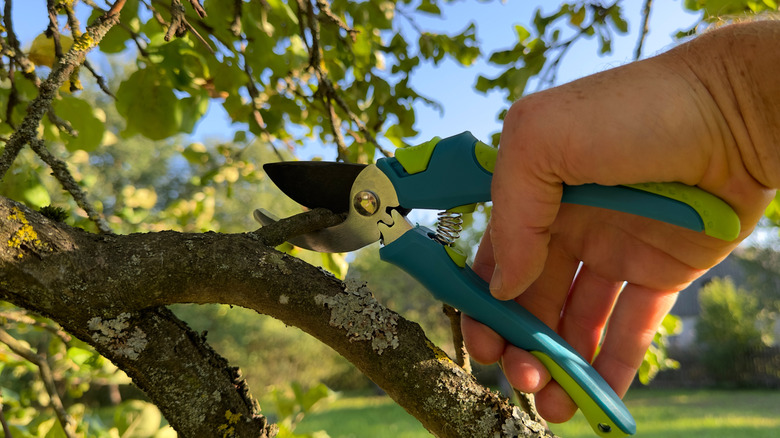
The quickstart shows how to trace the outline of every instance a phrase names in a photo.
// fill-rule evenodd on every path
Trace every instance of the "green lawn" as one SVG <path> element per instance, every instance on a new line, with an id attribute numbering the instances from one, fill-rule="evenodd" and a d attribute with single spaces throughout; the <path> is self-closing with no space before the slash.
<path id="1" fill-rule="evenodd" d="M 678 391 L 646 390 L 631 391 L 625 402 L 637 421 L 638 427 L 637 438 L 705 437 L 710 438 L 729 437 L 774 438 L 780 436 L 780 391 L 724 391 L 706 390 Z M 357 397 L 342 396 L 329 404 L 322 411 L 309 414 L 296 429 L 296 433 L 308 433 L 319 430 L 326 430 L 331 438 L 426 438 L 431 436 L 416 420 L 386 397 L 361 396 Z M 552 426 L 553 431 L 563 438 L 582 437 L 595 437 L 579 412 L 571 422 Z"/>

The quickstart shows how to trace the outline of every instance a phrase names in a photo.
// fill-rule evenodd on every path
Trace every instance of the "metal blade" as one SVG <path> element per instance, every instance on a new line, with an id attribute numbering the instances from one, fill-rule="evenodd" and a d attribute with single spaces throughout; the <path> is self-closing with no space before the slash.
<path id="1" fill-rule="evenodd" d="M 393 185 L 386 175 L 374 165 L 369 165 L 364 168 L 355 179 L 350 191 L 344 196 L 347 202 L 348 215 L 343 223 L 289 239 L 290 243 L 303 248 L 321 252 L 349 252 L 360 248 L 378 240 L 382 237 L 378 227 L 380 222 L 387 226 L 391 226 L 395 223 L 390 211 L 400 215 L 398 199 Z M 264 226 L 277 221 L 275 216 L 264 210 L 259 209 L 254 212 L 254 218 Z M 361 200 L 365 194 L 371 195 L 376 203 L 372 208 L 368 209 L 359 202 L 353 203 L 353 199 Z M 318 181 L 312 181 L 313 187 L 317 187 Z"/>
<path id="2" fill-rule="evenodd" d="M 344 213 L 349 212 L 352 186 L 359 173 L 367 166 L 360 164 L 338 163 L 315 161 L 307 162 L 290 162 L 268 163 L 262 167 L 276 185 L 289 197 L 300 204 L 310 209 L 319 208 L 325 208 L 335 213 Z"/>

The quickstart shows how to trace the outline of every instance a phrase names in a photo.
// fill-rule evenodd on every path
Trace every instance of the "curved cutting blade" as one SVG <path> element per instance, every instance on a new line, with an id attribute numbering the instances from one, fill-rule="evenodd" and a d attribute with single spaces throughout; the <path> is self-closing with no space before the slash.
<path id="1" fill-rule="evenodd" d="M 345 213 L 349 211 L 350 205 L 350 194 L 354 181 L 366 165 L 361 164 L 339 163 L 316 161 L 306 162 L 282 162 L 265 164 L 263 168 L 277 187 L 289 197 L 300 204 L 310 209 L 319 208 L 325 208 L 335 213 Z"/>
<path id="2" fill-rule="evenodd" d="M 374 165 L 369 165 L 356 177 L 350 191 L 344 195 L 347 205 L 348 215 L 344 222 L 334 226 L 291 238 L 290 243 L 303 248 L 321 252 L 347 252 L 355 250 L 379 240 L 382 236 L 378 227 L 379 221 L 390 227 L 395 222 L 389 212 L 398 208 L 398 200 L 394 187 L 385 174 Z M 378 202 L 377 208 L 373 213 L 367 214 L 358 212 L 351 200 L 361 192 L 369 190 L 375 195 Z M 254 212 L 255 219 L 262 224 L 267 225 L 276 221 L 275 217 L 265 210 L 259 209 Z M 312 182 L 316 188 L 317 183 Z"/>

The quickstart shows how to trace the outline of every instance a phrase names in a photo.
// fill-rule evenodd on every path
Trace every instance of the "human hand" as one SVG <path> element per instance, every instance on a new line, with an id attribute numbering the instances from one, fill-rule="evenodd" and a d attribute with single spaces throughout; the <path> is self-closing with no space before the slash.
<path id="1" fill-rule="evenodd" d="M 711 33 L 658 57 L 611 70 L 524 98 L 512 106 L 505 120 L 492 186 L 493 214 L 474 263 L 474 271 L 491 281 L 491 292 L 499 299 L 515 299 L 556 331 L 588 360 L 600 349 L 593 366 L 621 397 L 626 392 L 661 321 L 674 304 L 676 293 L 725 257 L 753 229 L 779 184 L 778 150 L 780 136 L 780 82 L 771 71 L 780 63 L 780 55 L 767 56 L 780 41 L 780 26 L 776 23 L 734 26 Z M 604 185 L 676 181 L 699 187 L 725 200 L 739 215 L 743 229 L 736 242 L 727 242 L 644 218 L 595 208 L 561 204 L 561 184 L 597 183 Z M 550 422 L 566 421 L 577 408 L 534 356 L 508 344 L 490 329 L 465 316 L 463 326 L 466 344 L 474 359 L 487 364 L 501 359 L 510 384 L 524 392 L 536 392 L 538 412 Z"/>

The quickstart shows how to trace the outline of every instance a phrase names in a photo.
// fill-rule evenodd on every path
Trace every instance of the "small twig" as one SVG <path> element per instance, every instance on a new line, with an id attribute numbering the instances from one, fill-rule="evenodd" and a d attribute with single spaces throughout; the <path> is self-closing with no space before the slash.
<path id="1" fill-rule="evenodd" d="M 4 319 L 23 324 L 35 326 L 46 330 L 56 336 L 65 343 L 69 343 L 72 339 L 70 335 L 57 326 L 45 323 L 37 320 L 29 316 L 23 310 L 18 312 L 4 312 L 0 313 L 0 323 Z"/>
<path id="2" fill-rule="evenodd" d="M 171 0 L 171 21 L 167 31 L 164 37 L 165 41 L 170 41 L 174 36 L 181 37 L 186 33 L 185 16 L 186 11 L 180 0 Z"/>
<path id="3" fill-rule="evenodd" d="M 202 5 L 201 6 L 200 0 L 189 0 L 189 3 L 199 16 L 201 18 L 205 18 L 207 15 L 205 10 Z"/>
<path id="4" fill-rule="evenodd" d="M 8 346 L 11 351 L 37 366 L 39 370 L 39 374 L 50 399 L 50 402 L 65 433 L 68 438 L 75 438 L 77 425 L 74 419 L 67 413 L 57 390 L 55 380 L 45 356 L 40 355 L 28 348 L 0 327 L 0 342 Z"/>
<path id="5" fill-rule="evenodd" d="M 0 387 L 0 424 L 4 433 L 4 437 L 8 438 L 12 438 L 10 428 L 5 418 L 3 410 L 3 402 L 2 391 Z"/>
<path id="6" fill-rule="evenodd" d="M 5 39 L 0 38 L 0 43 L 2 43 L 2 51 L 14 62 L 20 67 L 22 72 L 26 78 L 32 81 L 36 88 L 40 87 L 41 82 L 35 73 L 35 66 L 24 53 L 21 49 L 19 42 L 14 30 L 12 15 L 12 0 L 6 0 L 3 15 L 3 19 L 5 30 L 7 37 L 8 45 L 5 44 Z"/>
<path id="7" fill-rule="evenodd" d="M 291 238 L 340 224 L 345 220 L 346 214 L 336 214 L 326 209 L 318 208 L 286 218 L 281 219 L 277 222 L 263 227 L 251 233 L 249 233 L 257 237 L 267 246 L 277 246 L 287 241 Z"/>
<path id="8" fill-rule="evenodd" d="M 637 45 L 635 50 L 634 59 L 639 60 L 640 59 L 644 43 L 647 33 L 648 35 L 649 28 L 648 24 L 649 22 L 649 18 L 652 6 L 652 0 L 646 0 L 643 7 L 642 18 L 642 25 L 640 29 L 640 33 Z"/>
<path id="9" fill-rule="evenodd" d="M 65 162 L 61 161 L 49 152 L 42 139 L 35 138 L 30 141 L 31 146 L 33 150 L 52 170 L 52 174 L 71 195 L 79 206 L 86 212 L 89 219 L 95 223 L 101 234 L 113 234 L 113 232 L 105 220 L 89 202 L 86 195 L 70 173 Z"/>
<path id="10" fill-rule="evenodd" d="M 85 59 L 83 64 L 91 74 L 92 74 L 101 90 L 106 94 L 116 100 L 116 96 L 112 93 L 107 84 L 104 78 L 99 74 L 98 74 L 89 61 Z"/>
<path id="11" fill-rule="evenodd" d="M 239 37 L 241 33 L 242 14 L 242 10 L 243 0 L 234 0 L 233 9 L 233 19 L 229 28 L 231 32 L 235 37 Z"/>
<path id="12" fill-rule="evenodd" d="M 10 90 L 6 107 L 6 116 L 5 121 L 14 131 L 16 127 L 13 121 L 13 111 L 16 105 L 19 101 L 19 97 L 18 90 L 16 87 L 15 74 L 15 70 L 14 65 L 12 62 L 9 67 L 8 78 L 10 82 Z"/>
<path id="13" fill-rule="evenodd" d="M 79 134 L 72 126 L 68 121 L 61 118 L 55 113 L 53 107 L 50 107 L 47 112 L 47 117 L 51 123 L 59 129 L 65 132 L 74 137 L 77 137 Z"/>
<path id="14" fill-rule="evenodd" d="M 456 363 L 469 373 L 473 372 L 472 371 L 469 355 L 466 349 L 461 329 L 461 312 L 448 304 L 443 304 L 443 313 L 449 318 L 456 358 Z"/>
<path id="15" fill-rule="evenodd" d="M 334 136 L 337 147 L 337 161 L 346 161 L 348 149 L 342 132 L 340 127 L 341 123 L 340 119 L 336 113 L 335 109 L 334 109 L 329 96 L 322 96 L 322 101 L 326 108 L 326 109 L 330 123 L 331 130 Z M 320 78 L 321 81 L 328 81 L 324 78 Z"/>
<path id="16" fill-rule="evenodd" d="M 341 29 L 347 32 L 347 34 L 352 40 L 354 43 L 358 31 L 350 27 L 342 20 L 336 15 L 332 11 L 330 7 L 330 3 L 326 0 L 316 0 L 318 7 L 320 11 L 320 16 L 324 16 L 329 21 L 333 23 Z"/>

